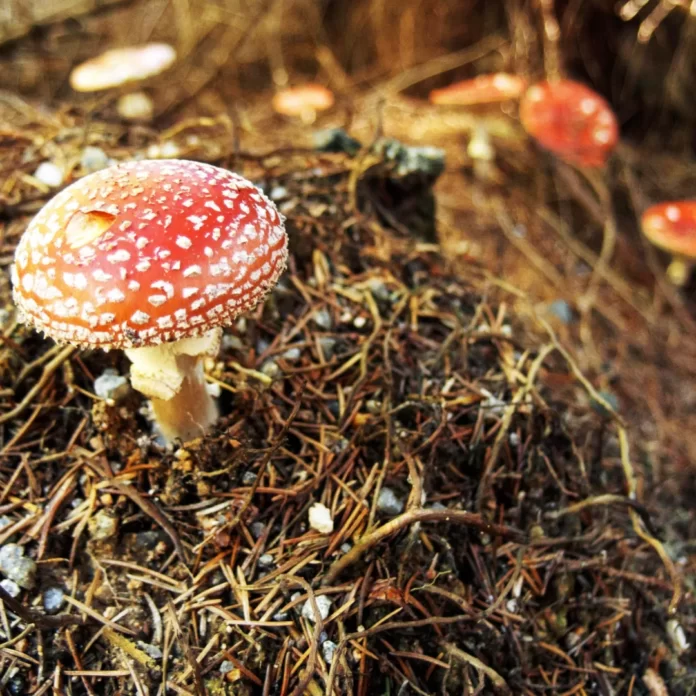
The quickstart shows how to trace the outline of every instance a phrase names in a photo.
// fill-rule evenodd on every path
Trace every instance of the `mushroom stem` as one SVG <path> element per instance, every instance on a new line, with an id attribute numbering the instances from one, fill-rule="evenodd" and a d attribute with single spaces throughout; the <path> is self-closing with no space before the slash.
<path id="1" fill-rule="evenodd" d="M 201 358 L 182 355 L 175 359 L 184 377 L 179 391 L 170 399 L 151 398 L 151 402 L 158 429 L 168 443 L 178 439 L 185 441 L 204 435 L 215 422 L 219 415 L 217 404 L 207 390 Z"/>
<path id="2" fill-rule="evenodd" d="M 692 264 L 684 259 L 679 257 L 674 257 L 666 271 L 667 277 L 671 283 L 679 287 L 686 285 L 692 269 Z"/>
<path id="3" fill-rule="evenodd" d="M 203 435 L 218 418 L 217 405 L 207 390 L 203 369 L 203 357 L 218 355 L 222 332 L 219 328 L 198 337 L 187 338 L 154 346 L 127 349 L 126 353 L 133 363 L 131 369 L 131 381 L 133 388 L 151 398 L 156 423 L 163 437 L 169 442 L 178 439 L 184 441 Z"/>

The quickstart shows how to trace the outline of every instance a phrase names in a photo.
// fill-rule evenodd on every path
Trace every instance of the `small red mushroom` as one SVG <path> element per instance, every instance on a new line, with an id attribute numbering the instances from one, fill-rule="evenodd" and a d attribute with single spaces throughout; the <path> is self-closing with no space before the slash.
<path id="1" fill-rule="evenodd" d="M 570 80 L 561 80 L 554 82 L 540 82 L 531 86 L 522 99 L 520 107 L 520 119 L 525 130 L 543 147 L 567 162 L 585 167 L 602 167 L 618 142 L 619 128 L 615 115 L 605 99 L 586 86 Z"/>
<path id="2" fill-rule="evenodd" d="M 641 218 L 641 225 L 643 233 L 651 243 L 672 255 L 673 259 L 667 270 L 667 275 L 670 281 L 679 287 L 686 284 L 691 270 L 696 260 L 696 200 L 681 201 L 665 202 L 651 206 L 643 214 Z"/>
<path id="3" fill-rule="evenodd" d="M 527 86 L 527 80 L 523 77 L 516 75 L 502 72 L 493 74 L 481 75 L 472 79 L 457 82 L 444 88 L 434 90 L 430 92 L 429 99 L 431 103 L 439 105 L 454 105 L 469 106 L 502 102 L 519 99 Z"/>
<path id="4" fill-rule="evenodd" d="M 158 427 L 167 440 L 191 438 L 203 434 L 217 418 L 217 406 L 207 391 L 201 357 L 218 353 L 222 327 L 258 303 L 275 284 L 287 261 L 287 238 L 280 213 L 251 182 L 232 172 L 207 164 L 181 160 L 145 160 L 116 165 L 80 179 L 50 200 L 29 224 L 17 247 L 13 272 L 13 296 L 24 320 L 58 341 L 82 346 L 124 349 L 132 362 L 131 380 L 134 387 L 151 398 Z"/>

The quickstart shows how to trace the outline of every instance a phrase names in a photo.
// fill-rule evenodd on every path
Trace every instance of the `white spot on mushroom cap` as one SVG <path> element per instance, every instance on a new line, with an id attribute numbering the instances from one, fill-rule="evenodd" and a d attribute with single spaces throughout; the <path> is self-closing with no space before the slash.
<path id="1" fill-rule="evenodd" d="M 669 221 L 674 222 L 678 222 L 681 217 L 681 212 L 678 206 L 674 205 L 669 205 L 665 210 L 665 215 Z"/>

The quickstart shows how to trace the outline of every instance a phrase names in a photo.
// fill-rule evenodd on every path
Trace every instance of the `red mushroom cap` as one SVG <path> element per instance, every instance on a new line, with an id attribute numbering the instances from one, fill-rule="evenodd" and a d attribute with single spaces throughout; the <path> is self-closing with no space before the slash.
<path id="1" fill-rule="evenodd" d="M 605 99 L 586 86 L 570 80 L 562 80 L 555 82 L 543 82 L 532 85 L 523 97 L 520 107 L 520 119 L 525 130 L 545 148 L 566 161 L 586 167 L 602 167 L 618 142 L 619 128 L 615 115 Z"/>
<path id="2" fill-rule="evenodd" d="M 457 82 L 447 87 L 431 91 L 429 97 L 431 103 L 441 105 L 473 105 L 500 102 L 517 99 L 522 95 L 527 85 L 527 81 L 524 77 L 507 73 L 495 73 L 493 74 L 481 75 L 473 79 Z"/>
<path id="3" fill-rule="evenodd" d="M 643 232 L 649 241 L 668 252 L 680 256 L 691 258 L 696 258 L 696 201 L 673 201 L 653 205 L 644 212 L 641 218 L 641 224 Z"/>
<path id="4" fill-rule="evenodd" d="M 14 299 L 26 320 L 58 341 L 107 347 L 126 348 L 158 344 L 201 334 L 214 327 L 230 323 L 239 314 L 252 308 L 275 284 L 286 263 L 287 239 L 280 213 L 252 183 L 235 173 L 207 164 L 181 160 L 145 160 L 116 165 L 80 179 L 50 200 L 30 223 L 17 248 L 13 269 Z"/>

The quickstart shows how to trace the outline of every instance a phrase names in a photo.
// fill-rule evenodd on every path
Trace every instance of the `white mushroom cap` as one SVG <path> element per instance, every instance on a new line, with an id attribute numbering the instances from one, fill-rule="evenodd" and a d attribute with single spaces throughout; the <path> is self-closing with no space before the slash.
<path id="1" fill-rule="evenodd" d="M 70 84 L 76 91 L 89 92 L 104 90 L 119 86 L 125 83 L 142 80 L 161 73 L 171 66 L 176 59 L 176 50 L 166 43 L 151 43 L 143 45 L 110 50 L 77 66 L 70 75 Z"/>

